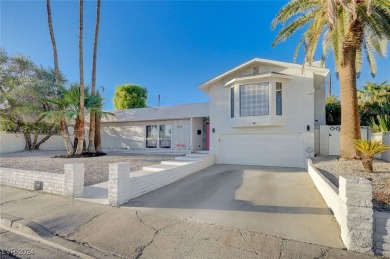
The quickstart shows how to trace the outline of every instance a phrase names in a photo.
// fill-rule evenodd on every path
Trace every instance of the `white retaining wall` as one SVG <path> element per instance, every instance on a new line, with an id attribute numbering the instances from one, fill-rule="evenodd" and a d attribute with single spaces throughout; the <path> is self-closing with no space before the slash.
<path id="1" fill-rule="evenodd" d="M 374 229 L 373 211 L 372 200 L 372 186 L 370 181 L 361 177 L 347 177 L 339 176 L 339 190 L 324 177 L 317 169 L 312 166 L 312 161 L 308 158 L 307 165 L 307 169 L 314 183 L 329 207 L 333 212 L 340 226 L 341 232 L 341 237 L 347 249 L 359 252 L 372 253 L 374 249 L 374 239 L 373 241 Z"/>
<path id="2" fill-rule="evenodd" d="M 215 160 L 215 155 L 208 155 L 200 160 L 196 161 L 195 160 L 191 163 L 172 168 L 154 172 L 141 171 L 130 173 L 130 167 L 129 163 L 122 163 L 110 164 L 109 168 L 110 170 L 109 174 L 108 195 L 109 204 L 113 206 L 118 206 L 125 203 L 131 199 L 174 182 L 195 172 L 206 168 L 214 164 Z"/>
<path id="3" fill-rule="evenodd" d="M 82 195 L 84 186 L 84 164 L 64 164 L 65 172 L 64 174 L 26 170 L 0 167 L 0 184 L 3 185 L 19 188 L 30 190 L 35 190 L 35 182 L 37 181 L 42 183 L 42 190 L 43 192 L 72 197 L 77 197 Z"/>
<path id="4" fill-rule="evenodd" d="M 388 257 L 390 257 L 390 213 L 383 212 L 379 212 L 375 211 L 374 213 L 375 231 L 374 238 L 375 246 L 375 250 L 376 254 Z"/>
<path id="5" fill-rule="evenodd" d="M 23 134 L 19 133 L 8 133 L 0 130 L 0 154 L 7 153 L 15 152 L 24 150 L 25 146 L 25 140 Z M 64 141 L 62 137 L 57 135 L 53 135 L 45 142 L 40 146 L 40 150 L 65 150 Z M 47 135 L 39 135 L 37 140 L 40 140 Z M 33 134 L 32 137 L 33 139 Z"/>

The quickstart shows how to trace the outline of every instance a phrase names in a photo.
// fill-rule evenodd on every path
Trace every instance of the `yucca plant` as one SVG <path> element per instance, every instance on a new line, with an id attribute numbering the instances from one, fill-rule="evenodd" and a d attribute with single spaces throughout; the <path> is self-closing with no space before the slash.
<path id="1" fill-rule="evenodd" d="M 354 145 L 356 149 L 356 150 L 360 151 L 363 155 L 362 162 L 363 170 L 370 173 L 373 173 L 373 158 L 375 154 L 378 154 L 386 151 L 390 149 L 390 146 L 385 145 L 378 141 L 372 141 L 360 139 L 356 141 Z"/>

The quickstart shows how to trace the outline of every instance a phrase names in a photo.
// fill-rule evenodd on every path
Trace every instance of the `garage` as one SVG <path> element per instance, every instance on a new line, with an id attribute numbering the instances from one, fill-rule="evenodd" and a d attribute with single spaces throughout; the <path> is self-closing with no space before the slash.
<path id="1" fill-rule="evenodd" d="M 217 156 L 217 164 L 230 164 L 253 165 L 273 166 L 292 167 L 302 167 L 303 158 L 301 134 L 259 134 L 222 134 L 219 138 L 219 153 Z"/>

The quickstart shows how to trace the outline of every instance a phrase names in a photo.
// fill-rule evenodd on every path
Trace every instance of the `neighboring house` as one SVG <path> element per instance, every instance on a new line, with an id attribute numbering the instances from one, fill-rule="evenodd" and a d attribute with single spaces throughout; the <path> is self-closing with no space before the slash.
<path id="1" fill-rule="evenodd" d="M 142 150 L 158 150 L 162 151 L 183 150 L 188 151 L 207 150 L 216 155 L 216 164 L 234 164 L 297 167 L 304 167 L 305 158 L 314 156 L 315 151 L 314 126 L 325 125 L 325 80 L 329 72 L 326 68 L 306 65 L 303 70 L 302 65 L 256 58 L 232 69 L 200 85 L 198 88 L 210 96 L 210 103 L 192 104 L 165 107 L 134 109 L 119 111 L 115 111 L 116 118 L 104 121 L 101 128 L 104 133 L 102 138 L 103 148 Z"/>
<path id="2" fill-rule="evenodd" d="M 170 152 L 179 150 L 188 152 L 208 149 L 209 138 L 207 132 L 208 127 L 209 107 L 209 103 L 190 104 L 149 108 L 143 108 L 112 111 L 116 115 L 102 120 L 102 147 L 105 149 L 124 149 L 140 151 L 149 151 Z"/>
<path id="3" fill-rule="evenodd" d="M 216 155 L 216 164 L 234 164 L 297 167 L 304 167 L 305 157 L 314 156 L 314 126 L 325 124 L 325 81 L 329 69 L 306 65 L 304 69 L 301 65 L 255 58 L 220 75 L 200 85 L 199 88 L 210 96 L 210 126 L 211 130 L 210 143 L 210 152 Z"/>

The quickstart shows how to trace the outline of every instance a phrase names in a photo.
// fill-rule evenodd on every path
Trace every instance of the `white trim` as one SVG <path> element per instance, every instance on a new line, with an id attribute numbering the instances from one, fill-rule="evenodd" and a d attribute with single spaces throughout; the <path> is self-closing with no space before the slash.
<path id="1" fill-rule="evenodd" d="M 217 76 L 199 85 L 198 88 L 204 92 L 207 92 L 207 88 L 213 83 L 227 76 L 228 75 L 233 73 L 245 67 L 259 63 L 265 63 L 267 64 L 279 66 L 287 68 L 300 69 L 302 70 L 303 66 L 302 64 L 297 64 L 291 63 L 272 60 L 263 59 L 257 58 L 255 58 L 242 64 L 229 70 L 228 71 Z M 308 70 L 325 76 L 329 73 L 330 69 L 320 67 L 310 66 L 306 64 L 304 68 Z"/>

